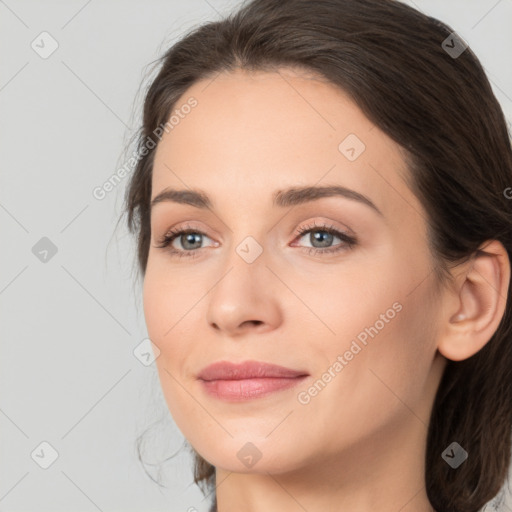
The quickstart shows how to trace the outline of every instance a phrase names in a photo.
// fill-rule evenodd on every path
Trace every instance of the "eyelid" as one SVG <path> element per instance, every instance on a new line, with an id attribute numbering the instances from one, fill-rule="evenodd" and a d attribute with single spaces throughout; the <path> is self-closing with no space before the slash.
<path id="1" fill-rule="evenodd" d="M 347 226 L 339 227 L 333 224 L 333 221 L 326 218 L 316 218 L 305 225 L 301 223 L 299 226 L 295 227 L 289 236 L 298 236 L 307 229 L 324 229 L 328 227 L 345 235 L 355 237 L 356 235 L 354 231 Z M 194 221 L 185 221 L 185 224 L 177 223 L 168 228 L 160 238 L 162 239 L 173 232 L 179 231 L 194 230 L 211 238 L 202 227 L 194 225 Z M 152 229 L 152 234 L 156 231 Z"/>
<path id="2" fill-rule="evenodd" d="M 208 236 L 205 232 L 206 231 L 203 227 L 195 225 L 193 221 L 186 221 L 183 223 L 177 223 L 168 228 L 159 238 L 162 239 L 170 234 L 174 232 L 181 231 L 186 231 L 188 230 L 204 234 Z"/>
<path id="3" fill-rule="evenodd" d="M 355 233 L 347 226 L 342 227 L 338 227 L 334 222 L 326 218 L 322 218 L 319 220 L 318 218 L 306 224 L 301 224 L 296 228 L 294 230 L 292 234 L 295 236 L 302 234 L 306 231 L 315 229 L 319 230 L 323 230 L 328 229 L 336 231 L 344 235 L 349 236 L 356 237 Z"/>

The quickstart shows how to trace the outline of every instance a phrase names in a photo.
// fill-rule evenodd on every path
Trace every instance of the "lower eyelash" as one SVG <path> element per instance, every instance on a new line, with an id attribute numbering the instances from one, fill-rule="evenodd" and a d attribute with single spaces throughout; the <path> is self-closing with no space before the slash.
<path id="1" fill-rule="evenodd" d="M 357 239 L 330 226 L 324 225 L 318 226 L 314 225 L 300 230 L 296 233 L 296 237 L 301 237 L 305 234 L 316 231 L 325 232 L 333 235 L 341 239 L 343 243 L 335 247 L 329 248 L 301 247 L 301 249 L 310 254 L 318 254 L 335 253 L 344 250 L 351 250 L 357 243 Z M 190 251 L 179 250 L 169 247 L 172 242 L 179 236 L 192 233 L 204 235 L 206 234 L 198 230 L 190 229 L 184 229 L 180 230 L 171 230 L 159 240 L 155 247 L 164 249 L 168 247 L 168 251 L 174 256 L 181 257 L 196 257 L 201 249 L 189 250 Z"/>

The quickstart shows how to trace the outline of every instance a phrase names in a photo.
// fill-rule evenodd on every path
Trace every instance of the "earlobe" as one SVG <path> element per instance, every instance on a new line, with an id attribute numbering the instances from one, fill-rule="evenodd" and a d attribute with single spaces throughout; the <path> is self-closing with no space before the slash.
<path id="1" fill-rule="evenodd" d="M 459 361 L 469 358 L 485 346 L 495 333 L 504 315 L 510 281 L 510 262 L 507 251 L 499 241 L 493 240 L 482 245 L 456 279 L 456 286 L 446 293 L 453 294 L 449 301 L 451 305 L 450 309 L 443 318 L 444 326 L 442 334 L 438 340 L 438 351 L 449 360 Z"/>

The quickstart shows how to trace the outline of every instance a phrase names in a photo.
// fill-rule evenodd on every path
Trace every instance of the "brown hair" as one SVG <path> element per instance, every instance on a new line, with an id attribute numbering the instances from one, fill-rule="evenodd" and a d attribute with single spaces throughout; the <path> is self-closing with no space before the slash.
<path id="1" fill-rule="evenodd" d="M 490 239 L 500 240 L 512 260 L 512 201 L 506 198 L 505 190 L 512 185 L 512 147 L 504 115 L 481 65 L 469 47 L 458 56 L 449 53 L 458 40 L 449 26 L 395 0 L 253 0 L 222 20 L 204 24 L 188 33 L 161 57 L 161 67 L 146 94 L 138 145 L 139 151 L 169 117 L 178 99 L 198 80 L 214 78 L 217 73 L 237 69 L 269 71 L 283 67 L 298 68 L 317 73 L 347 93 L 367 117 L 402 147 L 410 172 L 409 185 L 428 213 L 429 245 L 435 260 L 438 283 L 450 281 L 449 265 L 466 261 Z M 428 431 L 426 461 L 426 490 L 432 506 L 439 512 L 476 512 L 497 494 L 506 479 L 511 453 L 512 407 L 512 310 L 509 288 L 505 315 L 493 337 L 476 355 L 459 362 L 449 360 L 436 395 Z M 150 208 L 153 148 L 140 157 L 126 192 L 126 209 L 129 230 L 137 235 L 139 270 L 145 275 L 150 239 Z M 214 492 L 216 469 L 195 453 L 194 482 Z M 440 456 L 454 440 L 470 454 L 464 464 L 454 470 Z M 452 34 L 448 47 L 442 43 Z"/>

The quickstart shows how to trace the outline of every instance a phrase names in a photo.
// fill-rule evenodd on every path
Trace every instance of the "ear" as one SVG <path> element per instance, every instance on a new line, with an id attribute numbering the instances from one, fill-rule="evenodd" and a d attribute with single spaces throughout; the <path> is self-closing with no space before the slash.
<path id="1" fill-rule="evenodd" d="M 438 339 L 438 351 L 448 359 L 456 361 L 467 359 L 479 351 L 489 341 L 496 331 L 504 315 L 507 305 L 507 296 L 510 280 L 510 262 L 507 251 L 499 241 L 493 240 L 481 245 L 470 260 L 466 262 L 456 276 L 453 286 L 445 292 L 444 310 L 441 314 L 442 323 Z"/>

